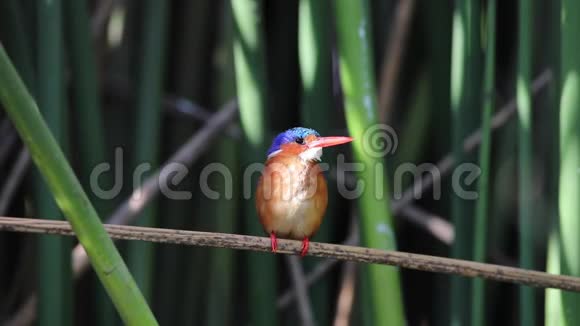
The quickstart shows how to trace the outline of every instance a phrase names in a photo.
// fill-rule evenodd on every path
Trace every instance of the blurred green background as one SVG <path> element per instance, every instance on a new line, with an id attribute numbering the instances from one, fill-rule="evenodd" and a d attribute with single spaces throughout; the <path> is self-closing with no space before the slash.
<path id="1" fill-rule="evenodd" d="M 322 228 L 312 241 L 351 244 L 465 259 L 580 276 L 580 2 L 573 0 L 430 0 L 228 0 L 99 0 L 0 0 L 0 41 L 17 70 L 103 221 L 107 220 L 134 190 L 134 170 L 144 162 L 151 165 L 142 178 L 149 176 L 194 136 L 207 131 L 207 121 L 236 102 L 240 113 L 200 147 L 192 148 L 195 158 L 184 180 L 169 188 L 193 193 L 188 200 L 175 200 L 161 194 L 136 216 L 135 225 L 180 229 L 262 235 L 252 199 L 243 195 L 256 184 L 245 176 L 246 167 L 265 160 L 270 140 L 279 132 L 298 125 L 316 129 L 323 135 L 351 135 L 359 142 L 326 151 L 322 159 L 329 164 L 329 206 Z M 331 264 L 320 259 L 304 258 L 298 271 L 310 286 L 301 305 L 286 295 L 295 288 L 290 262 L 280 255 L 124 241 L 116 244 L 160 325 L 349 325 L 517 325 L 580 325 L 580 295 L 373 265 Z M 122 322 L 93 272 L 73 274 L 70 253 L 76 242 L 63 237 L 0 233 L 0 325 L 114 325 Z M 0 215 L 63 219 L 50 192 L 33 166 L 6 113 L 0 109 Z M 346 189 L 359 179 L 369 188 L 355 199 L 343 196 L 338 157 L 363 164 L 363 171 L 348 173 Z M 91 190 L 91 173 L 103 161 L 115 167 L 97 179 L 103 190 L 122 182 L 119 193 L 107 199 Z M 216 172 L 206 179 L 219 198 L 210 199 L 199 184 L 205 182 L 204 168 L 218 161 L 232 173 L 229 184 Z M 424 164 L 436 164 L 440 179 L 420 195 L 411 193 L 413 184 L 430 175 Z M 369 145 L 390 149 L 378 157 L 365 148 L 366 132 L 378 126 L 380 133 Z M 470 182 L 455 166 L 478 166 L 479 176 Z M 116 179 L 116 151 L 122 148 L 121 179 Z M 478 195 L 470 199 L 457 193 L 457 185 Z"/>

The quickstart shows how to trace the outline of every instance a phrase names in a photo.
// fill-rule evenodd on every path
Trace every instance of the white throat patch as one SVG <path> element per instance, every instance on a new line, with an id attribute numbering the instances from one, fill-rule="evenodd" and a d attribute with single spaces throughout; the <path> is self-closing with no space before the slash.
<path id="1" fill-rule="evenodd" d="M 269 159 L 275 156 L 281 152 L 281 150 L 277 150 L 271 153 L 267 156 L 267 159 Z"/>
<path id="2" fill-rule="evenodd" d="M 306 150 L 300 154 L 299 155 L 300 158 L 305 161 L 321 161 L 322 152 L 322 148 L 318 147 L 314 147 L 316 148 L 311 148 Z"/>

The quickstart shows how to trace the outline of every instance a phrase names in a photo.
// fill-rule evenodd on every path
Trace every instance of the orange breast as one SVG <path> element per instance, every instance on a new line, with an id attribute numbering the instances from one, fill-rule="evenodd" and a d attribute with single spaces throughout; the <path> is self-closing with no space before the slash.
<path id="1" fill-rule="evenodd" d="M 267 233 L 273 232 L 278 236 L 284 238 L 301 239 L 314 235 L 320 226 L 327 206 L 328 198 L 326 182 L 318 164 L 311 162 L 305 162 L 296 155 L 285 155 L 281 153 L 267 162 L 259 182 L 256 193 L 256 205 L 260 221 Z"/>

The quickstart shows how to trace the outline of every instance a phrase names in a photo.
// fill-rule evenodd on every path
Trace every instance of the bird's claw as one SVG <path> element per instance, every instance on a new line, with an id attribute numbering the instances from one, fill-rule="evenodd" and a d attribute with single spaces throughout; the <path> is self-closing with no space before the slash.
<path id="1" fill-rule="evenodd" d="M 306 236 L 303 240 L 302 245 L 302 249 L 300 255 L 302 257 L 303 257 L 307 254 L 309 247 L 309 238 L 307 237 Z"/>
<path id="2" fill-rule="evenodd" d="M 274 232 L 273 231 L 270 235 L 271 243 L 271 251 L 275 253 L 277 250 L 277 240 L 276 236 Z"/>

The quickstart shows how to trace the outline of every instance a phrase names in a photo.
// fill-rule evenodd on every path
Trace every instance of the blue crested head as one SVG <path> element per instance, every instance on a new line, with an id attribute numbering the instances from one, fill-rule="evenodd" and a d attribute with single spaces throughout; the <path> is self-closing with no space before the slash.
<path id="1" fill-rule="evenodd" d="M 273 153 L 281 149 L 281 145 L 293 142 L 300 144 L 302 144 L 305 138 L 310 135 L 313 135 L 320 138 L 320 134 L 316 131 L 312 129 L 301 127 L 296 127 L 287 130 L 281 133 L 275 137 L 271 146 L 268 150 L 267 155 L 269 156 Z"/>

